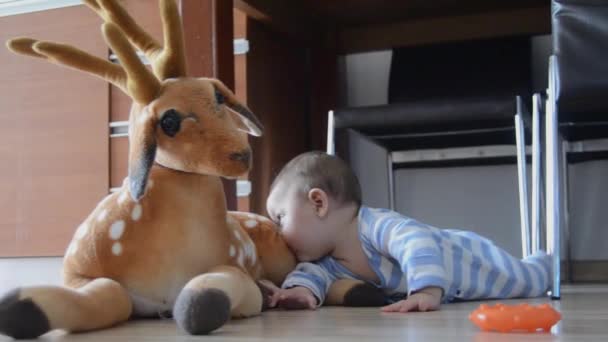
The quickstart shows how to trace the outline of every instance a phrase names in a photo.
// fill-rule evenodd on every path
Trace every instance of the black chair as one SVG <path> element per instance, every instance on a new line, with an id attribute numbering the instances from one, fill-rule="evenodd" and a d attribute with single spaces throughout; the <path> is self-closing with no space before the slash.
<path id="1" fill-rule="evenodd" d="M 567 244 L 569 239 L 567 191 L 568 187 L 567 163 L 574 155 L 585 158 L 605 157 L 608 150 L 608 135 L 608 0 L 552 0 L 553 53 L 549 62 L 549 85 L 545 119 L 546 129 L 546 190 L 547 202 L 546 215 L 548 236 L 547 241 L 548 250 L 553 253 L 554 283 L 552 294 L 553 298 L 561 298 L 559 283 L 561 276 L 560 268 L 562 243 L 561 238 L 563 233 Z"/>
<path id="2" fill-rule="evenodd" d="M 518 169 L 519 197 L 523 255 L 530 255 L 530 235 L 526 169 L 526 136 L 531 136 L 532 117 L 524 105 L 529 99 L 532 87 L 530 58 L 531 42 L 529 37 L 513 37 L 498 39 L 451 43 L 410 48 L 399 48 L 394 50 L 391 70 L 388 105 L 368 107 L 338 109 L 329 113 L 328 153 L 335 153 L 348 160 L 347 133 L 354 131 L 372 140 L 387 151 L 389 205 L 393 210 L 395 206 L 393 171 L 397 167 L 429 165 L 459 165 L 512 162 L 517 161 Z M 533 174 L 539 175 L 539 162 L 533 164 Z M 535 204 L 538 193 L 538 188 L 535 193 Z"/>

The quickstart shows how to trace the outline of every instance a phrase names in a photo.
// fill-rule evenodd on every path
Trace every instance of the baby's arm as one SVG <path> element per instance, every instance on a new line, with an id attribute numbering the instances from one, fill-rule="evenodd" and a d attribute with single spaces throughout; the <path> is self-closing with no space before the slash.
<path id="1" fill-rule="evenodd" d="M 381 310 L 385 312 L 400 312 L 404 313 L 410 311 L 433 311 L 439 309 L 443 291 L 440 287 L 426 287 L 408 296 L 408 298 L 384 307 Z"/>
<path id="2" fill-rule="evenodd" d="M 448 287 L 448 281 L 443 262 L 443 257 L 439 245 L 433 235 L 433 230 L 417 221 L 408 219 L 396 215 L 394 220 L 382 220 L 372 229 L 372 239 L 381 253 L 389 255 L 397 261 L 407 278 L 408 298 L 392 305 L 386 306 L 383 310 L 393 312 L 397 311 L 404 312 L 415 310 L 425 311 L 438 309 L 442 298 Z"/>
<path id="3" fill-rule="evenodd" d="M 300 263 L 293 272 L 288 275 L 280 290 L 276 291 L 270 303 L 286 309 L 314 309 L 322 304 L 329 289 L 335 278 L 331 273 L 320 264 L 306 263 Z"/>
<path id="4" fill-rule="evenodd" d="M 305 287 L 301 286 L 296 286 L 291 288 L 285 289 L 280 289 L 279 291 L 273 299 L 273 304 L 278 307 L 289 310 L 311 309 L 312 310 L 316 309 L 319 305 L 318 300 L 315 296 L 312 291 Z"/>

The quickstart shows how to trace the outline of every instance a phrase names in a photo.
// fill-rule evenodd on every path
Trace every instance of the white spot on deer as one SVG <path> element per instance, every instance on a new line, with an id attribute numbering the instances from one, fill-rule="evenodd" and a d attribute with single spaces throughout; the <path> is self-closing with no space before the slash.
<path id="1" fill-rule="evenodd" d="M 121 238 L 124 232 L 125 228 L 125 223 L 123 220 L 119 220 L 112 224 L 109 231 L 109 235 L 112 240 L 117 240 Z"/>
<path id="2" fill-rule="evenodd" d="M 112 247 L 112 253 L 117 256 L 121 255 L 122 253 L 122 246 L 120 242 L 115 242 Z"/>
<path id="3" fill-rule="evenodd" d="M 255 219 L 257 218 L 256 215 L 250 213 L 246 215 L 248 216 L 247 217 L 250 219 Z"/>
<path id="4" fill-rule="evenodd" d="M 257 227 L 258 223 L 258 221 L 251 219 L 252 220 L 248 220 L 244 223 L 246 227 L 251 229 Z"/>
<path id="5" fill-rule="evenodd" d="M 76 240 L 73 240 L 68 247 L 67 252 L 66 250 L 66 255 L 75 255 L 78 250 L 78 244 Z"/>
<path id="6" fill-rule="evenodd" d="M 256 257 L 255 248 L 254 244 L 250 241 L 246 241 L 243 245 L 243 250 L 245 254 L 245 256 L 250 262 L 250 264 L 254 264 L 256 261 Z"/>
<path id="7" fill-rule="evenodd" d="M 78 240 L 82 239 L 88 232 L 89 228 L 89 225 L 85 222 L 86 223 L 82 223 L 78 228 L 75 234 L 74 238 Z"/>
<path id="8" fill-rule="evenodd" d="M 138 221 L 141 217 L 143 212 L 141 204 L 136 204 L 132 211 L 131 216 L 131 217 L 134 221 Z"/>
<path id="9" fill-rule="evenodd" d="M 234 235 L 237 240 L 242 241 L 241 236 L 238 230 L 236 229 L 234 229 L 233 232 Z"/>
<path id="10" fill-rule="evenodd" d="M 138 124 L 142 124 L 141 125 L 145 124 L 148 118 L 148 111 L 143 111 L 145 112 L 140 113 L 138 120 Z"/>
<path id="11" fill-rule="evenodd" d="M 147 184 L 146 189 L 148 190 L 152 189 L 154 185 L 154 181 L 151 179 L 150 178 L 147 182 Z"/>
<path id="12" fill-rule="evenodd" d="M 127 201 L 127 200 L 129 197 L 129 193 L 127 189 L 125 188 L 124 188 L 120 195 L 118 199 L 118 203 L 121 204 L 122 204 Z"/>
<path id="13" fill-rule="evenodd" d="M 238 262 L 239 266 L 243 267 L 244 269 L 244 258 L 245 260 L 244 251 L 240 249 L 238 257 Z"/>
<path id="14" fill-rule="evenodd" d="M 236 253 L 236 249 L 234 245 L 230 245 L 229 252 L 230 257 L 235 257 Z"/>
<path id="15" fill-rule="evenodd" d="M 108 210 L 107 209 L 103 209 L 99 214 L 97 218 L 98 221 L 101 222 L 105 220 L 107 216 L 108 212 Z"/>

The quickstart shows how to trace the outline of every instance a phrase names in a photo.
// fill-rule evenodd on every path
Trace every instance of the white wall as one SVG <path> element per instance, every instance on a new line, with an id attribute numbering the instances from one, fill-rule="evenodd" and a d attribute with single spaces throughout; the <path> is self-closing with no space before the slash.
<path id="1" fill-rule="evenodd" d="M 0 258 L 0 295 L 13 288 L 20 286 L 43 285 L 60 285 L 62 282 L 61 270 L 62 266 L 62 258 L 58 257 L 50 257 L 46 258 Z"/>

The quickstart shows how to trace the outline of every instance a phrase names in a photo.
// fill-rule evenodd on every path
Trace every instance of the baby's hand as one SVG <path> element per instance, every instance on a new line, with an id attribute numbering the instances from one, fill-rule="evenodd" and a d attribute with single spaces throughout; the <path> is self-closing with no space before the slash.
<path id="1" fill-rule="evenodd" d="M 262 309 L 263 311 L 268 309 L 275 308 L 278 302 L 279 296 L 282 290 L 269 280 L 260 280 L 256 282 L 260 289 L 262 296 L 263 301 L 263 305 Z"/>
<path id="2" fill-rule="evenodd" d="M 315 309 L 317 305 L 317 300 L 313 293 L 308 289 L 304 287 L 300 286 L 296 286 L 288 289 L 281 289 L 278 295 L 278 307 L 289 310 L 310 309 Z"/>
<path id="3" fill-rule="evenodd" d="M 434 311 L 439 309 L 442 295 L 442 289 L 437 287 L 427 287 L 411 295 L 406 299 L 384 307 L 382 309 L 383 312 L 399 312 L 403 313 L 411 311 Z"/>

